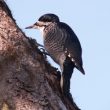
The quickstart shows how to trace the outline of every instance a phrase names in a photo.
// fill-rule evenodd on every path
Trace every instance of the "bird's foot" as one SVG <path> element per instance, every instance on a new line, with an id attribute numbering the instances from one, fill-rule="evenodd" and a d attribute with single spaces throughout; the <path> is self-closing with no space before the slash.
<path id="1" fill-rule="evenodd" d="M 38 46 L 43 48 L 44 46 L 38 43 L 37 44 Z"/>
<path id="2" fill-rule="evenodd" d="M 45 57 L 46 59 L 46 55 L 50 56 L 45 50 L 44 48 L 40 48 L 41 51 Z"/>

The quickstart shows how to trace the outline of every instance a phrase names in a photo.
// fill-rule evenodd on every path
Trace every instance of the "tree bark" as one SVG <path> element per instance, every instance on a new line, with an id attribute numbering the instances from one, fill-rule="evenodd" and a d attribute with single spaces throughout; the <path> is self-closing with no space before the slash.
<path id="1" fill-rule="evenodd" d="M 12 15 L 10 10 L 5 2 L 6 1 L 0 0 L 0 110 L 79 110 L 79 109 L 76 105 L 72 99 L 72 97 L 67 97 L 65 96 L 61 93 L 59 84 L 60 78 L 60 72 L 55 68 L 50 65 L 47 60 L 45 55 L 38 49 L 38 45 L 36 41 L 34 39 L 26 37 L 26 36 L 18 26 L 15 21 Z"/>

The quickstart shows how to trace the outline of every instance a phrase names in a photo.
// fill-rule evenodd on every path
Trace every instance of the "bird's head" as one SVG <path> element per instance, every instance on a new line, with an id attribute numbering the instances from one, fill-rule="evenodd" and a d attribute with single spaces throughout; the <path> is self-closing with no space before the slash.
<path id="1" fill-rule="evenodd" d="M 50 14 L 45 14 L 41 16 L 38 20 L 39 21 L 34 24 L 30 26 L 26 27 L 26 29 L 31 29 L 32 28 L 42 30 L 40 31 L 45 30 L 43 29 L 51 23 L 58 23 L 59 21 L 59 17 L 57 15 L 49 13 Z"/>

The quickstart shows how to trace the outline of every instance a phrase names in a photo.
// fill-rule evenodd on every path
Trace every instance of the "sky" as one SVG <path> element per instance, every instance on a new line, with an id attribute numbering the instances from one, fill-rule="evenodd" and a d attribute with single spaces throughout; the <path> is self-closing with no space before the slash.
<path id="1" fill-rule="evenodd" d="M 20 28 L 24 31 L 27 36 L 34 38 L 40 43 L 42 44 L 42 36 L 40 32 L 36 30 L 25 30 L 25 26 L 26 27 L 36 22 L 39 17 L 44 14 L 49 13 L 53 13 L 58 15 L 61 21 L 65 22 L 69 25 L 70 25 L 78 37 L 81 43 L 83 51 L 83 63 L 86 75 L 82 75 L 76 68 L 74 71 L 71 81 L 71 92 L 76 103 L 81 109 L 82 110 L 110 110 L 110 69 L 109 71 L 110 65 L 110 13 L 110 1 L 108 0 L 38 0 L 8 0 L 6 1 L 9 6 L 16 21 Z M 58 66 L 52 60 L 48 59 L 51 64 L 56 67 Z"/>

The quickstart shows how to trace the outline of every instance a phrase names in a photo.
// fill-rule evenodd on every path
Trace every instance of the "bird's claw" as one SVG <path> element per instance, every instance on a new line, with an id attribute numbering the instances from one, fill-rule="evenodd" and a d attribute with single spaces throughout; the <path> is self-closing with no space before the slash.
<path id="1" fill-rule="evenodd" d="M 43 54 L 43 56 L 44 54 L 46 58 L 46 55 L 50 56 L 45 50 L 44 48 L 40 48 L 40 49 Z"/>

